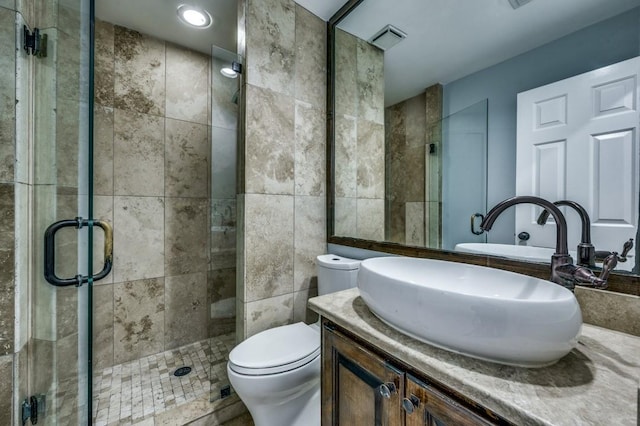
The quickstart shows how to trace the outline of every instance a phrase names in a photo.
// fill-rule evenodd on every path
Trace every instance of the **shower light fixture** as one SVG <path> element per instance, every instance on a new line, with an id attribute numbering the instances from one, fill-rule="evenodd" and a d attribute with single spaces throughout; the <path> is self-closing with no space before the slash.
<path id="1" fill-rule="evenodd" d="M 205 28 L 209 27 L 212 23 L 212 17 L 206 10 L 192 6 L 181 4 L 177 9 L 177 14 L 181 21 L 191 26 L 199 28 Z"/>
<path id="2" fill-rule="evenodd" d="M 233 69 L 229 67 L 225 67 L 220 70 L 220 73 L 224 76 L 228 78 L 237 78 L 238 74 L 238 73 L 233 70 Z"/>
<path id="3" fill-rule="evenodd" d="M 220 70 L 221 74 L 226 77 L 231 78 L 237 78 L 238 75 L 242 73 L 242 67 L 241 63 L 234 61 L 233 61 L 230 67 L 225 67 Z"/>

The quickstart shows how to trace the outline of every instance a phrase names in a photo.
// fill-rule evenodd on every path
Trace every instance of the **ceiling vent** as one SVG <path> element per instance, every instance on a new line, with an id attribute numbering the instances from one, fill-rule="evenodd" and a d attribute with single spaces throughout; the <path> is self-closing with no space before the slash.
<path id="1" fill-rule="evenodd" d="M 401 41 L 408 35 L 392 25 L 388 25 L 382 29 L 375 34 L 369 41 L 370 43 L 384 51 L 392 47 Z"/>
<path id="2" fill-rule="evenodd" d="M 517 9 L 522 6 L 532 1 L 533 0 L 509 0 L 509 2 L 513 8 L 513 9 Z"/>

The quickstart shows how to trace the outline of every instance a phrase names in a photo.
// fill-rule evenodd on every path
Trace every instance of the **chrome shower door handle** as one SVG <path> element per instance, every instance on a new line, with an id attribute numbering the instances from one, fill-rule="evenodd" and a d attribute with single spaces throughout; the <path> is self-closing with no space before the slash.
<path id="1" fill-rule="evenodd" d="M 77 218 L 64 220 L 56 222 L 49 226 L 45 232 L 44 243 L 44 274 L 46 281 L 53 285 L 61 287 L 74 285 L 79 286 L 90 281 L 96 281 L 104 278 L 110 273 L 113 263 L 113 231 L 111 226 L 107 221 L 83 219 L 77 216 Z M 104 257 L 103 268 L 99 273 L 89 276 L 76 275 L 75 277 L 67 278 L 60 278 L 55 273 L 55 235 L 59 230 L 69 227 L 74 227 L 79 230 L 84 226 L 89 226 L 93 227 L 95 224 L 103 230 L 105 242 L 104 247 Z"/>

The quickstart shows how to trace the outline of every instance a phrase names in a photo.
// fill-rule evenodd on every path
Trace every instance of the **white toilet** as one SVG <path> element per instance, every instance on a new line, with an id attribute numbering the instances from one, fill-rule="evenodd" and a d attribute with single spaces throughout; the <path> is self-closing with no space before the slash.
<path id="1" fill-rule="evenodd" d="M 319 324 L 308 325 L 300 322 L 293 324 L 274 328 L 258 333 L 238 345 L 230 352 L 227 367 L 230 383 L 247 407 L 253 418 L 255 426 L 320 426 L 320 329 Z M 354 287 L 357 283 L 357 277 L 360 261 L 328 254 L 317 257 L 318 293 L 322 295 Z"/>

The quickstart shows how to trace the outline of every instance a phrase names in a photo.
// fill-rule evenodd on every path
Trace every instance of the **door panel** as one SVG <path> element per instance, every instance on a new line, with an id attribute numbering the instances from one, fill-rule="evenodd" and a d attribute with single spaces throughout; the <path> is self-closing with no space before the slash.
<path id="1" fill-rule="evenodd" d="M 90 59 L 90 0 L 47 0 L 34 3 L 34 21 L 27 23 L 32 29 L 36 27 L 47 37 L 47 56 L 28 57 L 33 70 L 32 104 L 33 108 L 31 161 L 33 171 L 31 217 L 33 231 L 30 244 L 33 257 L 31 276 L 31 323 L 29 341 L 28 394 L 20 397 L 36 396 L 40 402 L 38 424 L 49 425 L 87 425 L 90 419 L 90 385 L 89 364 L 91 337 L 89 331 L 91 304 L 91 285 L 56 287 L 46 281 L 44 272 L 45 260 L 44 238 L 47 227 L 60 220 L 91 217 L 91 179 L 92 169 L 89 131 L 90 83 L 89 65 Z M 55 273 L 61 277 L 88 276 L 91 272 L 89 263 L 91 226 L 85 226 L 80 229 L 69 228 L 59 232 L 55 239 Z"/>

